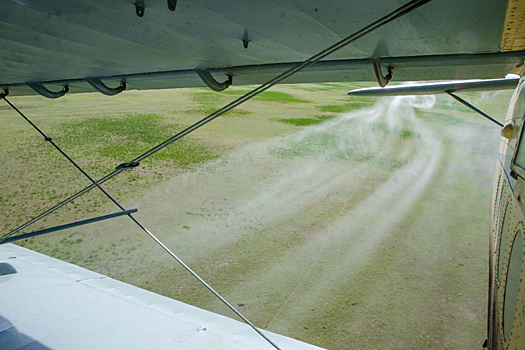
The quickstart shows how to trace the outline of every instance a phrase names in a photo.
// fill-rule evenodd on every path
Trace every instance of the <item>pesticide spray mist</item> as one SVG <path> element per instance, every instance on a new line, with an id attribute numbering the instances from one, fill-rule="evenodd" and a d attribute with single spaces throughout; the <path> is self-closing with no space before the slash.
<path id="1" fill-rule="evenodd" d="M 383 98 L 371 107 L 351 112 L 289 134 L 245 147 L 201 168 L 197 171 L 179 176 L 148 194 L 136 204 L 149 214 L 143 219 L 147 225 L 155 226 L 164 241 L 233 303 L 242 307 L 241 311 L 261 327 L 331 348 L 348 348 L 345 340 L 351 339 L 362 346 L 379 346 L 390 337 L 408 337 L 406 345 L 412 347 L 410 334 L 422 331 L 417 327 L 425 327 L 427 334 L 434 329 L 418 317 L 429 312 L 448 312 L 453 320 L 448 325 L 465 321 L 462 314 L 482 313 L 478 302 L 465 312 L 464 304 L 438 305 L 437 300 L 448 300 L 449 290 L 441 286 L 451 280 L 450 271 L 441 271 L 435 266 L 457 267 L 456 239 L 459 234 L 469 236 L 488 223 L 493 162 L 499 139 L 496 132 L 467 113 L 455 111 L 448 103 L 431 96 Z M 199 306 L 231 316 L 227 310 L 210 295 L 200 299 L 185 299 Z M 482 286 L 462 277 L 461 281 L 449 288 L 462 288 L 467 283 L 480 290 L 478 298 L 484 301 Z M 172 269 L 169 259 L 156 255 L 151 262 L 160 271 L 164 265 Z M 380 327 L 385 336 L 371 340 L 366 331 L 367 327 Z M 464 225 L 466 216 L 476 224 Z M 469 174 L 471 183 L 460 182 Z M 471 275 L 482 280 L 482 272 Z M 436 333 L 447 333 L 437 326 Z M 482 329 L 483 319 L 476 319 Z"/>

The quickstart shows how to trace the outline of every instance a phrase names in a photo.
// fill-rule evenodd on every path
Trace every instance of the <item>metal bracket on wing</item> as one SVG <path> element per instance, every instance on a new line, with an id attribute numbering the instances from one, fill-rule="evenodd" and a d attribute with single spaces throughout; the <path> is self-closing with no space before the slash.
<path id="1" fill-rule="evenodd" d="M 245 49 L 248 49 L 249 41 L 250 43 L 248 31 L 245 27 L 245 29 L 242 41 L 243 41 L 243 45 Z"/>
<path id="2" fill-rule="evenodd" d="M 217 82 L 213 77 L 209 71 L 210 70 L 204 69 L 197 69 L 196 71 L 197 73 L 206 85 L 210 88 L 215 91 L 222 91 L 229 87 L 232 83 L 233 82 L 232 77 L 231 75 L 228 75 L 228 80 L 222 83 Z"/>
<path id="3" fill-rule="evenodd" d="M 69 88 L 66 84 L 62 90 L 58 92 L 54 92 L 49 90 L 42 85 L 44 84 L 38 83 L 27 83 L 27 85 L 33 89 L 36 92 L 45 97 L 53 99 L 58 98 L 64 96 L 69 90 Z"/>
<path id="4" fill-rule="evenodd" d="M 382 87 L 385 87 L 391 79 L 392 77 L 392 69 L 391 67 L 387 67 L 387 72 L 389 73 L 385 76 L 382 75 L 382 72 L 380 62 L 380 58 L 376 57 L 373 57 L 372 60 L 374 70 L 378 84 Z"/>
<path id="5" fill-rule="evenodd" d="M 110 88 L 103 83 L 100 79 L 101 78 L 86 78 L 85 80 L 94 88 L 99 92 L 106 95 L 111 96 L 115 95 L 125 90 L 126 88 L 126 82 L 121 82 L 119 87 L 115 88 Z"/>
<path id="6" fill-rule="evenodd" d="M 170 11 L 175 11 L 177 3 L 177 0 L 167 0 L 168 4 L 168 7 Z"/>
<path id="7" fill-rule="evenodd" d="M 145 9 L 145 5 L 143 0 L 138 0 L 136 1 L 138 2 L 134 3 L 136 10 L 136 12 L 137 16 L 142 17 L 144 16 Z"/>

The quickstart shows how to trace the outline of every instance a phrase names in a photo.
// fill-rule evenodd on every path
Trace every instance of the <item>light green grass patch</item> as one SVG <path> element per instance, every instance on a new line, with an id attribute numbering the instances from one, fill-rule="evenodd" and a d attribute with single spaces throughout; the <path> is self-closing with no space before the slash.
<path id="1" fill-rule="evenodd" d="M 265 91 L 254 98 L 255 100 L 268 102 L 289 103 L 311 103 L 312 101 L 307 100 L 299 98 L 287 93 L 276 91 Z"/>
<path id="2" fill-rule="evenodd" d="M 323 121 L 322 120 L 307 118 L 282 118 L 280 119 L 273 119 L 276 121 L 284 123 L 291 124 L 297 126 L 307 126 L 321 123 Z"/>
<path id="3" fill-rule="evenodd" d="M 336 104 L 329 104 L 318 106 L 317 107 L 321 112 L 338 113 L 343 113 L 348 112 L 350 111 L 368 107 L 373 104 L 371 103 L 359 102 L 346 102 L 348 103 Z"/>
<path id="4" fill-rule="evenodd" d="M 252 90 L 244 89 L 235 89 L 229 88 L 229 89 L 219 92 L 219 94 L 224 95 L 237 95 L 241 96 L 251 91 Z"/>
<path id="5" fill-rule="evenodd" d="M 208 105 L 211 103 L 226 102 L 230 100 L 226 99 L 232 95 L 237 96 L 241 96 L 252 90 L 232 90 L 230 91 L 226 90 L 218 93 L 208 92 L 199 92 L 194 94 L 194 99 L 199 102 L 203 104 Z M 268 102 L 287 103 L 311 103 L 311 101 L 304 99 L 296 97 L 293 95 L 288 93 L 277 91 L 265 91 L 252 98 L 255 100 Z"/>
<path id="6" fill-rule="evenodd" d="M 334 118 L 336 116 L 330 115 L 318 115 L 316 116 L 312 116 L 316 119 L 308 118 L 281 118 L 271 119 L 282 123 L 291 124 L 297 126 L 306 126 L 313 125 L 321 123 L 326 120 Z"/>
<path id="7" fill-rule="evenodd" d="M 444 125 L 449 126 L 453 126 L 463 124 L 467 122 L 458 118 L 454 115 L 430 111 L 424 111 L 416 109 L 416 116 L 421 119 L 434 124 Z"/>
<path id="8" fill-rule="evenodd" d="M 406 164 L 408 160 L 397 157 L 394 150 L 388 153 L 377 153 L 360 144 L 360 140 L 356 139 L 348 139 L 341 135 L 324 131 L 325 132 L 316 132 L 297 139 L 290 139 L 287 146 L 270 150 L 270 154 L 286 159 L 296 157 L 311 158 L 322 159 L 326 161 L 340 162 L 350 164 L 357 162 L 368 162 L 382 168 L 391 169 L 396 169 Z"/>

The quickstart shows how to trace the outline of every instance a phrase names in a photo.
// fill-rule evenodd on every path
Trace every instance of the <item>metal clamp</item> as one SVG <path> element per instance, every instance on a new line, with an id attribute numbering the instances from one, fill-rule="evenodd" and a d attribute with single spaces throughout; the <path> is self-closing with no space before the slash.
<path id="1" fill-rule="evenodd" d="M 118 165 L 115 169 L 118 170 L 124 170 L 134 168 L 141 164 L 138 162 L 126 162 L 128 163 L 123 163 Z"/>
<path id="2" fill-rule="evenodd" d="M 68 91 L 69 93 L 69 88 L 66 84 L 64 87 L 61 91 L 57 92 L 53 92 L 44 87 L 42 83 L 27 83 L 27 85 L 33 89 L 36 92 L 45 97 L 53 99 L 58 98 L 64 96 Z"/>
<path id="3" fill-rule="evenodd" d="M 388 73 L 385 77 L 382 74 L 380 62 L 380 58 L 376 57 L 373 57 L 372 60 L 374 70 L 378 84 L 382 87 L 385 87 L 391 79 L 392 77 L 392 69 L 390 66 L 386 68 Z"/>
<path id="4" fill-rule="evenodd" d="M 121 82 L 119 87 L 115 88 L 110 88 L 103 83 L 100 79 L 101 78 L 86 78 L 85 80 L 94 88 L 99 92 L 106 95 L 111 96 L 115 95 L 125 90 L 126 88 L 126 82 Z"/>
<path id="5" fill-rule="evenodd" d="M 0 98 L 3 98 L 9 95 L 9 90 L 7 89 L 8 90 L 3 90 L 2 94 L 1 92 L 0 94 Z"/>
<path id="6" fill-rule="evenodd" d="M 211 89 L 219 92 L 224 90 L 230 86 L 232 84 L 233 80 L 231 75 L 228 75 L 228 80 L 222 83 L 217 82 L 213 77 L 209 71 L 210 70 L 204 69 L 197 69 L 196 71 L 197 73 L 206 85 Z"/>

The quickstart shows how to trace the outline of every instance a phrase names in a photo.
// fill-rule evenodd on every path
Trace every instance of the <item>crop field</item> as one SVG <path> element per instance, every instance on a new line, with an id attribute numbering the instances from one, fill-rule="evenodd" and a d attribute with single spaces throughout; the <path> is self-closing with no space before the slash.
<path id="1" fill-rule="evenodd" d="M 500 138 L 499 128 L 446 96 L 381 98 L 347 97 L 347 90 L 374 84 L 361 83 L 280 85 L 228 113 L 102 185 L 104 189 L 127 208 L 138 208 L 136 218 L 257 326 L 329 349 L 479 349 L 485 338 L 488 271 L 488 242 L 491 212 L 492 184 Z M 180 89 L 156 91 L 127 91 L 112 98 L 93 93 L 67 96 L 54 101 L 32 96 L 9 99 L 90 175 L 100 179 L 120 164 L 130 160 L 250 90 L 251 86 L 234 86 L 219 94 L 206 89 Z M 125 216 L 18 242 L 23 246 L 190 304 L 235 318 L 234 315 Z M 2 235 L 91 184 L 4 102 L 0 100 L 0 156 L 2 163 L 0 189 L 0 227 Z M 27 232 L 118 211 L 117 207 L 96 188 L 23 231 Z M 511 92 L 461 94 L 464 98 L 497 119 L 503 122 Z"/>

